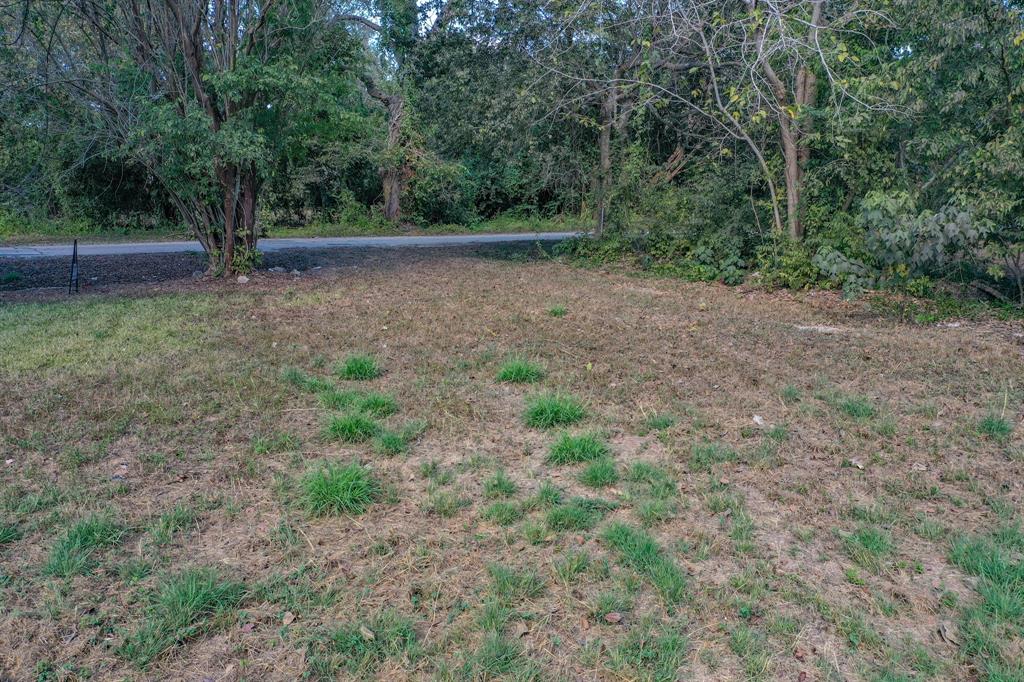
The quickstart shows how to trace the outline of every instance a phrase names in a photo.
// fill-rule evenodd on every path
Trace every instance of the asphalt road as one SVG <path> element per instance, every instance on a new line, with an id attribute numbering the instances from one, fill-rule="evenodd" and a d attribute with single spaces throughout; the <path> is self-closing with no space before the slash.
<path id="1" fill-rule="evenodd" d="M 343 237 L 329 238 L 267 238 L 259 240 L 258 247 L 264 254 L 287 250 L 361 249 L 462 246 L 543 242 L 557 242 L 580 234 L 574 232 L 544 232 L 539 233 L 445 235 L 427 236 Z M 79 244 L 78 251 L 80 256 L 105 256 L 157 254 L 202 253 L 202 247 L 197 241 L 157 241 L 95 244 Z M 0 258 L 22 258 L 26 259 L 71 256 L 72 245 L 26 245 L 20 246 L 0 247 Z"/>

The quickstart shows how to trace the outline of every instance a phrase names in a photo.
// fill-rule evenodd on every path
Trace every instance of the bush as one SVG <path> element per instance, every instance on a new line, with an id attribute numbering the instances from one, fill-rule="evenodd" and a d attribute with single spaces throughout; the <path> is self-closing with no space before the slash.
<path id="1" fill-rule="evenodd" d="M 417 221 L 427 224 L 467 224 L 476 220 L 475 208 L 476 188 L 465 166 L 461 164 L 446 162 L 431 156 L 425 156 L 416 163 L 413 173 L 405 189 L 405 207 Z"/>

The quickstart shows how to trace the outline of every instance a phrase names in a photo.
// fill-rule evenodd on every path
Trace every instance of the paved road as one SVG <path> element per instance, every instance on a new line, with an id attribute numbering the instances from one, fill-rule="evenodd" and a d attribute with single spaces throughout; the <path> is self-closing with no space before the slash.
<path id="1" fill-rule="evenodd" d="M 259 240 L 257 248 L 266 253 L 296 249 L 335 249 L 431 247 L 483 245 L 509 243 L 554 242 L 563 240 L 580 234 L 575 232 L 544 232 L 536 233 L 369 237 L 305 238 L 267 238 Z M 170 241 L 166 242 L 138 242 L 95 244 L 79 244 L 79 256 L 92 256 L 202 252 L 202 246 L 196 241 Z M 24 246 L 0 247 L 0 258 L 33 258 L 71 256 L 72 245 L 26 245 Z"/>

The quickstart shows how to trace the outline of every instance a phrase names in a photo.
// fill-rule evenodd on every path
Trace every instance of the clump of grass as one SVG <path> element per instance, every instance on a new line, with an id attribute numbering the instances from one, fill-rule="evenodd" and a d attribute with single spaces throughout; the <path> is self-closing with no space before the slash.
<path id="1" fill-rule="evenodd" d="M 645 421 L 645 425 L 649 430 L 658 431 L 669 429 L 677 423 L 675 416 L 667 413 L 656 413 L 649 416 Z"/>
<path id="2" fill-rule="evenodd" d="M 798 402 L 800 399 L 800 391 L 795 385 L 787 385 L 779 392 L 784 403 L 791 404 Z"/>
<path id="3" fill-rule="evenodd" d="M 379 423 L 372 418 L 357 412 L 332 416 L 324 432 L 329 439 L 350 443 L 364 442 L 376 436 L 381 430 Z"/>
<path id="4" fill-rule="evenodd" d="M 307 653 L 310 670 L 318 679 L 335 679 L 340 668 L 353 675 L 368 675 L 378 672 L 383 663 L 390 659 L 404 658 L 415 659 L 419 653 L 418 639 L 413 621 L 393 610 L 384 610 L 368 622 L 343 626 L 332 632 L 325 638 L 317 638 Z"/>
<path id="5" fill-rule="evenodd" d="M 429 512 L 445 518 L 450 518 L 456 515 L 461 509 L 470 506 L 471 502 L 456 492 L 448 491 L 436 491 L 430 494 L 425 504 L 425 509 Z"/>
<path id="6" fill-rule="evenodd" d="M 318 516 L 348 514 L 362 514 L 379 496 L 381 491 L 380 487 L 367 468 L 354 462 L 344 466 L 333 463 L 327 463 L 308 472 L 302 480 L 302 490 L 306 507 L 313 514 Z"/>
<path id="7" fill-rule="evenodd" d="M 523 515 L 522 508 L 516 503 L 505 501 L 497 501 L 488 506 L 484 511 L 482 515 L 485 519 L 499 525 L 506 526 L 511 525 L 521 519 Z"/>
<path id="8" fill-rule="evenodd" d="M 426 428 L 425 422 L 414 421 L 407 424 L 399 431 L 383 430 L 378 433 L 374 440 L 374 448 L 376 452 L 386 456 L 394 456 L 408 452 L 410 443 L 420 436 Z"/>
<path id="9" fill-rule="evenodd" d="M 719 443 L 702 443 L 693 445 L 689 464 L 691 471 L 697 472 L 710 470 L 714 465 L 729 462 L 734 462 L 738 457 L 736 451 L 726 445 Z"/>
<path id="10" fill-rule="evenodd" d="M 586 410 L 580 401 L 572 396 L 559 394 L 542 394 L 527 399 L 527 406 L 524 418 L 526 425 L 533 428 L 545 429 L 574 424 L 584 419 L 586 415 Z"/>
<path id="11" fill-rule="evenodd" d="M 554 568 L 555 574 L 559 581 L 566 585 L 574 583 L 577 577 L 588 570 L 593 562 L 590 555 L 582 551 L 568 551 L 562 559 L 554 563 Z"/>
<path id="12" fill-rule="evenodd" d="M 551 447 L 547 459 L 548 464 L 558 465 L 590 462 L 609 457 L 610 449 L 604 440 L 599 435 L 591 433 L 589 434 L 573 435 L 563 432 Z"/>
<path id="13" fill-rule="evenodd" d="M 624 563 L 648 578 L 659 592 L 666 603 L 675 604 L 682 600 L 685 595 L 687 582 L 685 575 L 651 536 L 644 531 L 622 523 L 614 523 L 607 527 L 602 535 L 603 540 L 618 552 Z"/>
<path id="14" fill-rule="evenodd" d="M 546 525 L 552 531 L 582 531 L 592 529 L 604 516 L 610 508 L 609 503 L 603 501 L 577 497 L 564 504 L 560 504 L 551 508 L 546 515 Z"/>
<path id="15" fill-rule="evenodd" d="M 18 527 L 12 524 L 0 524 L 0 545 L 12 543 L 20 539 L 22 536 L 21 532 Z"/>
<path id="16" fill-rule="evenodd" d="M 530 509 L 543 509 L 550 508 L 561 503 L 563 498 L 563 493 L 561 489 L 549 481 L 543 481 L 536 493 L 532 496 L 524 503 L 524 507 Z"/>
<path id="17" fill-rule="evenodd" d="M 614 462 L 609 458 L 597 460 L 588 465 L 580 475 L 579 479 L 582 484 L 593 488 L 606 487 L 614 484 L 619 481 L 619 477 Z"/>
<path id="18" fill-rule="evenodd" d="M 657 628 L 649 623 L 640 627 L 632 628 L 625 641 L 609 650 L 609 662 L 612 668 L 627 673 L 624 678 L 649 680 L 653 682 L 669 682 L 678 679 L 679 668 L 685 664 L 688 645 L 688 640 L 676 628 L 670 627 Z"/>
<path id="19" fill-rule="evenodd" d="M 558 318 L 564 317 L 568 311 L 564 305 L 556 305 L 548 308 L 548 314 L 553 317 Z"/>
<path id="20" fill-rule="evenodd" d="M 543 594 L 546 588 L 543 580 L 538 573 L 528 569 L 518 570 L 499 564 L 489 564 L 488 571 L 494 583 L 494 595 L 502 604 L 511 604 L 538 597 Z"/>
<path id="21" fill-rule="evenodd" d="M 486 498 L 493 499 L 503 497 L 512 497 L 517 491 L 517 486 L 507 475 L 504 471 L 498 471 L 484 483 L 484 494 Z"/>
<path id="22" fill-rule="evenodd" d="M 380 376 L 382 372 L 375 358 L 369 355 L 361 354 L 348 355 L 345 360 L 335 365 L 334 371 L 335 375 L 344 380 L 369 380 L 374 379 Z"/>
<path id="23" fill-rule="evenodd" d="M 282 379 L 286 382 L 302 390 L 316 393 L 324 391 L 328 391 L 334 388 L 330 382 L 322 378 L 309 375 L 297 368 L 289 367 L 282 370 Z"/>
<path id="24" fill-rule="evenodd" d="M 843 541 L 846 552 L 854 562 L 866 569 L 877 572 L 881 569 L 883 558 L 893 550 L 893 544 L 890 535 L 884 531 L 872 526 L 865 526 L 843 537 Z"/>
<path id="25" fill-rule="evenodd" d="M 342 410 L 351 408 L 360 396 L 359 392 L 350 390 L 341 390 L 332 386 L 329 388 L 318 392 L 317 396 L 320 403 L 323 407 L 333 410 Z"/>
<path id="26" fill-rule="evenodd" d="M 862 396 L 848 396 L 839 398 L 836 403 L 836 407 L 845 414 L 854 419 L 861 421 L 867 420 L 875 416 L 877 410 L 869 398 Z"/>
<path id="27" fill-rule="evenodd" d="M 197 513 L 193 507 L 183 503 L 179 503 L 174 508 L 160 516 L 149 528 L 149 533 L 154 544 L 160 545 L 168 543 L 176 532 L 183 530 L 196 521 Z"/>
<path id="28" fill-rule="evenodd" d="M 398 404 L 394 397 L 388 394 L 376 392 L 371 392 L 357 399 L 356 406 L 359 411 L 369 414 L 375 417 L 382 418 L 390 416 L 398 411 Z"/>
<path id="29" fill-rule="evenodd" d="M 987 414 L 978 424 L 978 432 L 985 437 L 1000 442 L 1004 442 L 1008 440 L 1013 430 L 1012 424 L 1004 418 L 994 414 Z"/>
<path id="30" fill-rule="evenodd" d="M 512 358 L 505 362 L 500 368 L 496 377 L 498 382 L 513 383 L 535 383 L 541 380 L 544 376 L 544 369 L 539 365 L 523 358 Z"/>
<path id="31" fill-rule="evenodd" d="M 258 455 L 264 455 L 295 450 L 300 447 L 299 440 L 293 435 L 286 433 L 273 433 L 265 435 L 257 435 L 253 437 L 250 447 L 253 454 Z"/>
<path id="32" fill-rule="evenodd" d="M 192 569 L 167 579 L 151 597 L 142 626 L 128 636 L 118 650 L 121 656 L 142 668 L 177 645 L 201 635 L 213 629 L 218 622 L 223 622 L 226 614 L 237 606 L 245 596 L 245 586 L 241 583 L 222 580 L 215 571 L 207 569 Z"/>
<path id="33" fill-rule="evenodd" d="M 65 577 L 88 573 L 95 565 L 95 554 L 99 549 L 115 545 L 121 540 L 124 530 L 107 515 L 94 515 L 78 522 L 65 533 L 52 548 L 45 567 L 45 572 L 50 575 Z"/>

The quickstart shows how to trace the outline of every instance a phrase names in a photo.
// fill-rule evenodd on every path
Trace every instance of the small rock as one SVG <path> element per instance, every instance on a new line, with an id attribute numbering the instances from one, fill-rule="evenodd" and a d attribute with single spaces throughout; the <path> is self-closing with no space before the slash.
<path id="1" fill-rule="evenodd" d="M 275 266 L 268 269 L 269 272 L 282 273 L 286 271 L 284 267 L 279 266 Z"/>
<path id="2" fill-rule="evenodd" d="M 295 621 L 296 617 L 294 613 L 289 611 L 284 614 L 282 622 L 286 626 L 290 624 Z"/>
<path id="3" fill-rule="evenodd" d="M 766 421 L 762 416 L 755 414 L 752 419 L 755 424 L 760 427 L 764 427 L 766 425 Z"/>
<path id="4" fill-rule="evenodd" d="M 289 273 L 292 275 L 301 275 L 301 273 L 299 270 L 295 269 L 294 269 Z"/>
<path id="5" fill-rule="evenodd" d="M 604 620 L 609 623 L 616 624 L 622 622 L 623 618 L 622 614 L 618 612 L 610 612 L 604 615 Z"/>
<path id="6" fill-rule="evenodd" d="M 359 626 L 359 631 L 363 638 L 369 641 L 375 640 L 375 634 L 368 628 L 364 625 Z"/>
<path id="7" fill-rule="evenodd" d="M 245 275 L 241 275 L 237 277 L 237 282 L 241 284 L 244 284 L 249 282 L 249 278 Z"/>
<path id="8" fill-rule="evenodd" d="M 529 633 L 529 628 L 527 624 L 521 621 L 518 621 L 514 628 L 514 633 L 516 638 L 520 638 L 524 636 Z"/>

